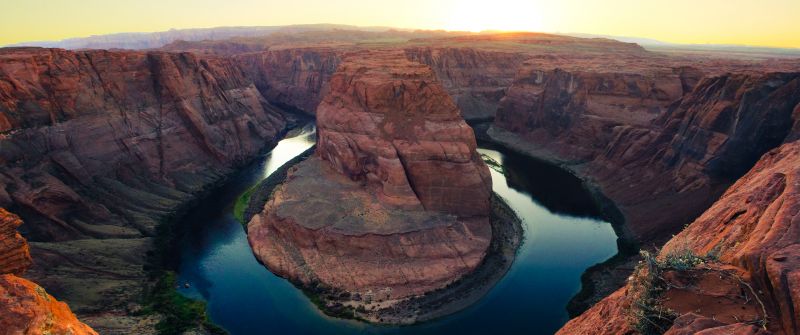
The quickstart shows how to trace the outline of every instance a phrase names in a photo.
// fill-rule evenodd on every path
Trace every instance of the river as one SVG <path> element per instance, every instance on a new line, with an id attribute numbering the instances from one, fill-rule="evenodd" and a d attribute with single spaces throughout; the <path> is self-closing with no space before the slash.
<path id="1" fill-rule="evenodd" d="M 233 204 L 243 192 L 313 145 L 315 130 L 312 123 L 291 133 L 268 154 L 244 170 L 189 212 L 179 224 L 189 228 L 179 242 L 179 280 L 181 293 L 189 297 L 207 301 L 210 319 L 233 335 L 258 334 L 483 334 L 494 332 L 501 334 L 552 334 L 568 320 L 565 308 L 570 298 L 580 290 L 580 276 L 587 268 L 616 254 L 616 236 L 611 224 L 600 219 L 586 191 L 575 177 L 558 168 L 537 161 L 485 147 L 478 151 L 500 163 L 505 173 L 492 170 L 493 190 L 505 199 L 523 221 L 525 239 L 509 272 L 489 293 L 473 306 L 445 318 L 411 326 L 376 326 L 355 321 L 335 319 L 322 314 L 301 291 L 282 278 L 275 276 L 256 260 L 251 251 L 243 227 L 233 216 Z"/>

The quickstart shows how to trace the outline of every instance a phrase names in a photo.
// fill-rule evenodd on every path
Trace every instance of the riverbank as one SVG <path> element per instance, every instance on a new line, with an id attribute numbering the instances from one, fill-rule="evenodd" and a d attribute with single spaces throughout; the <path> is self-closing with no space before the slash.
<path id="1" fill-rule="evenodd" d="M 514 258 L 523 238 L 523 230 L 519 218 L 500 196 L 495 194 L 492 200 L 492 213 L 490 218 L 492 237 L 485 257 L 475 270 L 443 288 L 423 295 L 405 299 L 375 301 L 342 291 L 326 287 L 318 283 L 306 284 L 294 282 L 324 314 L 335 317 L 360 320 L 378 324 L 407 325 L 439 318 L 452 314 L 470 306 L 482 298 L 506 273 L 514 262 Z M 244 217 L 247 223 L 256 214 L 262 211 L 274 189 L 284 181 L 288 170 L 311 155 L 313 147 L 287 163 L 262 182 L 253 191 Z"/>
<path id="2" fill-rule="evenodd" d="M 581 289 L 569 302 L 566 308 L 571 318 L 580 314 L 625 284 L 626 280 L 631 274 L 640 259 L 639 253 L 640 245 L 631 238 L 631 233 L 626 227 L 624 214 L 616 206 L 602 191 L 601 187 L 576 168 L 582 162 L 570 162 L 562 160 L 545 151 L 536 150 L 528 145 L 517 135 L 497 129 L 486 123 L 476 123 L 472 125 L 479 143 L 523 156 L 527 158 L 557 167 L 579 179 L 592 198 L 595 205 L 599 209 L 601 217 L 610 222 L 618 237 L 617 244 L 619 252 L 614 256 L 587 269 L 581 276 Z"/>
<path id="3" fill-rule="evenodd" d="M 212 182 L 199 189 L 192 198 L 178 206 L 170 216 L 163 218 L 162 223 L 157 226 L 155 235 L 144 265 L 147 279 L 139 307 L 134 308 L 131 312 L 137 315 L 154 316 L 153 326 L 158 334 L 179 334 L 192 329 L 199 329 L 209 334 L 227 334 L 224 330 L 211 322 L 207 314 L 205 302 L 188 298 L 179 293 L 176 288 L 180 287 L 176 273 L 180 260 L 179 242 L 189 229 L 196 228 L 187 224 L 185 218 L 193 209 L 202 204 L 218 190 L 242 173 L 273 150 L 282 139 L 293 130 L 307 123 L 309 119 L 302 115 L 288 114 L 286 127 L 271 141 L 264 146 L 257 155 L 235 167 L 228 173 L 221 175 Z"/>

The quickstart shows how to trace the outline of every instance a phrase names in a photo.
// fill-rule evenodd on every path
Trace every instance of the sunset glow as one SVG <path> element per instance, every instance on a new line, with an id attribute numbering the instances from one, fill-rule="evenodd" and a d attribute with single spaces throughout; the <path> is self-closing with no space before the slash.
<path id="1" fill-rule="evenodd" d="M 36 0 L 16 1 L 2 0 L 0 7 L 0 45 L 26 41 L 51 40 L 121 32 L 147 32 L 167 30 L 173 28 L 197 28 L 223 26 L 253 26 L 325 23 L 406 28 L 482 31 L 487 30 L 517 30 L 570 33 L 584 33 L 642 37 L 677 43 L 737 44 L 788 47 L 800 47 L 800 0 L 703 0 L 644 1 L 638 0 L 497 0 L 489 1 L 467 0 L 403 0 L 346 0 L 338 1 L 316 0 L 274 1 L 242 0 L 86 0 L 78 1 L 56 0 Z"/>

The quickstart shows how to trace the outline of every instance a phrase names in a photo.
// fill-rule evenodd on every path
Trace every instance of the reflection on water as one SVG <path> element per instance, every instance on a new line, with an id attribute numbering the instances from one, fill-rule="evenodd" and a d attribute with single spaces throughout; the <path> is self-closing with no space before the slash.
<path id="1" fill-rule="evenodd" d="M 292 158 L 313 145 L 315 128 L 311 125 L 281 142 L 263 161 L 246 170 L 188 216 L 183 224 L 194 227 L 181 243 L 180 281 L 189 283 L 191 287 L 180 290 L 188 296 L 208 301 L 209 315 L 213 321 L 235 335 L 264 333 L 291 334 L 440 334 L 447 333 L 480 334 L 495 332 L 506 334 L 551 334 L 567 320 L 565 305 L 580 288 L 580 276 L 585 269 L 616 254 L 615 234 L 609 223 L 588 217 L 593 209 L 584 202 L 586 196 L 572 176 L 541 169 L 519 157 L 509 157 L 497 151 L 485 149 L 479 151 L 501 163 L 515 182 L 510 185 L 503 174 L 492 171 L 493 187 L 522 218 L 526 237 L 516 261 L 507 275 L 478 303 L 459 313 L 436 321 L 408 327 L 384 327 L 336 319 L 322 315 L 302 293 L 285 280 L 274 275 L 256 261 L 249 247 L 244 231 L 232 215 L 232 205 L 238 195 Z M 557 194 L 546 189 L 561 184 Z M 545 193 L 537 185 L 545 185 Z M 545 197 L 548 193 L 556 197 Z"/>

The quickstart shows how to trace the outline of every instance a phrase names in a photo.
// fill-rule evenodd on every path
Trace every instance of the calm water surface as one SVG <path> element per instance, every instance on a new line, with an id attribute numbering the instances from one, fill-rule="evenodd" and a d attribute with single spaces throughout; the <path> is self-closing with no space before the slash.
<path id="1" fill-rule="evenodd" d="M 252 165 L 189 213 L 182 224 L 189 228 L 180 245 L 179 281 L 190 283 L 190 288 L 181 288 L 182 294 L 207 301 L 211 320 L 235 335 L 272 333 L 277 334 L 485 334 L 491 332 L 502 334 L 552 334 L 568 320 L 565 307 L 570 298 L 580 290 L 580 277 L 585 269 L 614 255 L 617 251 L 615 234 L 610 224 L 598 219 L 588 197 L 576 179 L 563 171 L 525 158 L 483 148 L 479 151 L 502 164 L 506 173 L 492 172 L 494 191 L 501 195 L 524 221 L 525 240 L 509 273 L 478 303 L 463 311 L 448 317 L 419 325 L 402 327 L 377 326 L 327 317 L 317 310 L 302 292 L 283 279 L 274 275 L 257 262 L 250 249 L 243 228 L 232 215 L 233 203 L 241 193 L 314 144 L 315 127 L 308 125 L 283 140 L 262 160 Z"/>

